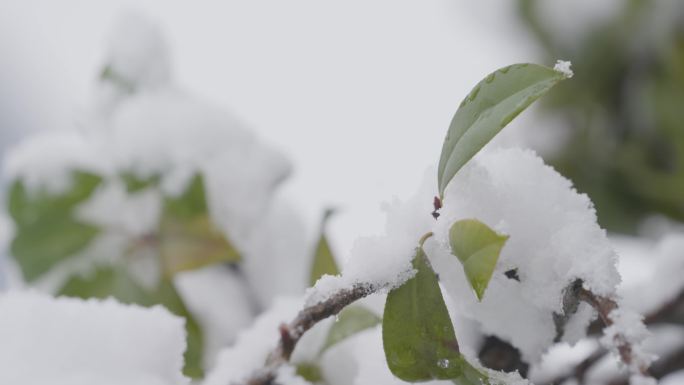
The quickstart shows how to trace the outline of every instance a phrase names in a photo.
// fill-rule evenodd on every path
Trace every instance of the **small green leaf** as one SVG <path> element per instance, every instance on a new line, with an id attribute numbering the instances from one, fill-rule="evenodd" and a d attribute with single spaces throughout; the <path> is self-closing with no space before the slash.
<path id="1" fill-rule="evenodd" d="M 442 199 L 447 185 L 459 170 L 506 125 L 533 102 L 566 77 L 563 73 L 547 67 L 533 64 L 515 64 L 500 69 L 489 75 L 477 85 L 461 103 L 450 124 L 442 149 L 438 170 L 438 179 L 439 193 Z"/>
<path id="2" fill-rule="evenodd" d="M 75 208 L 90 197 L 95 189 L 101 182 L 101 178 L 95 175 L 83 172 L 73 172 L 70 189 L 56 195 L 45 190 L 28 192 L 22 180 L 15 181 L 10 188 L 8 203 L 8 209 L 16 227 L 16 234 L 11 244 L 11 253 L 21 269 L 24 277 L 28 281 L 33 281 L 50 270 L 53 266 L 74 255 L 83 249 L 95 238 L 99 231 L 96 227 L 81 223 L 73 218 Z"/>
<path id="3" fill-rule="evenodd" d="M 195 269 L 222 262 L 239 262 L 241 258 L 237 250 L 209 218 L 203 181 L 200 175 L 196 175 L 193 179 L 184 193 L 178 197 L 166 199 L 159 230 L 159 248 L 164 272 L 166 277 L 171 277 L 178 272 Z"/>
<path id="4" fill-rule="evenodd" d="M 483 384 L 488 383 L 486 376 L 471 366 L 459 352 L 458 344 L 448 311 L 444 302 L 437 278 L 422 248 L 418 248 L 412 264 L 417 274 L 399 288 L 393 290 L 388 294 L 384 310 L 382 332 L 384 349 L 388 366 L 393 374 L 404 381 L 415 382 L 437 379 L 450 379 L 462 384 Z"/>
<path id="5" fill-rule="evenodd" d="M 121 88 L 125 92 L 130 94 L 136 92 L 136 84 L 123 76 L 119 74 L 109 65 L 105 66 L 100 74 L 100 80 L 104 82 L 110 82 Z"/>
<path id="6" fill-rule="evenodd" d="M 317 384 L 324 383 L 324 379 L 323 374 L 319 366 L 313 363 L 301 363 L 296 365 L 296 374 L 298 375 L 310 383 Z"/>
<path id="7" fill-rule="evenodd" d="M 160 304 L 164 306 L 172 313 L 186 319 L 186 328 L 188 344 L 185 354 L 185 364 L 184 373 L 189 376 L 195 378 L 201 377 L 203 373 L 202 365 L 203 335 L 199 326 L 187 309 L 170 280 L 162 280 L 156 288 L 152 289 L 143 288 L 131 277 L 123 267 L 113 268 L 109 267 L 96 270 L 93 275 L 85 277 L 73 277 L 59 290 L 59 295 L 82 298 L 102 298 L 113 297 L 124 303 L 132 303 L 148 307 Z"/>
<path id="8" fill-rule="evenodd" d="M 314 285 L 319 278 L 324 275 L 338 275 L 339 271 L 330 248 L 327 240 L 324 234 L 321 234 L 315 253 L 309 280 L 310 285 Z"/>
<path id="9" fill-rule="evenodd" d="M 196 174 L 189 183 L 185 191 L 179 196 L 166 198 L 165 203 L 165 212 L 180 218 L 190 218 L 207 213 L 208 209 L 206 198 L 206 193 L 203 178 L 200 174 Z"/>
<path id="10" fill-rule="evenodd" d="M 325 275 L 339 275 L 339 270 L 325 235 L 325 230 L 327 222 L 330 217 L 334 213 L 333 209 L 327 209 L 324 214 L 321 222 L 320 231 L 320 236 L 314 256 L 309 279 L 309 285 L 313 286 L 319 278 Z"/>
<path id="11" fill-rule="evenodd" d="M 339 314 L 335 322 L 331 327 L 325 342 L 321 350 L 322 353 L 332 346 L 357 333 L 375 326 L 381 322 L 381 319 L 371 311 L 360 305 L 350 305 L 343 309 Z"/>
<path id="12" fill-rule="evenodd" d="M 483 223 L 474 219 L 468 219 L 455 222 L 450 229 L 449 238 L 453 254 L 462 262 L 466 276 L 468 279 L 477 296 L 478 300 L 481 300 L 491 278 L 500 254 L 501 250 L 509 237 L 505 235 L 498 234 Z"/>
<path id="13" fill-rule="evenodd" d="M 119 174 L 126 187 L 126 191 L 129 193 L 134 193 L 148 188 L 154 186 L 158 185 L 161 179 L 160 175 L 156 174 L 148 177 L 141 177 L 136 174 L 132 172 L 126 172 Z"/>

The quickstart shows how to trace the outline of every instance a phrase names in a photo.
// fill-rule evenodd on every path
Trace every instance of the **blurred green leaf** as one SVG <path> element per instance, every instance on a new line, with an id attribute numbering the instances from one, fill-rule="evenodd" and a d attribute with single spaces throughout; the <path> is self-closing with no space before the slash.
<path id="1" fill-rule="evenodd" d="M 316 364 L 312 363 L 300 363 L 296 365 L 296 374 L 312 384 L 318 384 L 325 383 L 323 375 L 321 369 Z"/>
<path id="2" fill-rule="evenodd" d="M 417 249 L 413 261 L 413 267 L 417 271 L 415 276 L 398 288 L 391 291 L 387 297 L 384 311 L 382 327 L 383 344 L 388 366 L 393 374 L 404 381 L 415 382 L 437 379 L 450 379 L 460 384 L 482 385 L 488 383 L 487 377 L 471 366 L 460 353 L 454 330 L 435 274 L 430 265 L 422 247 Z"/>
<path id="3" fill-rule="evenodd" d="M 321 234 L 316 250 L 310 274 L 309 284 L 314 285 L 319 278 L 326 274 L 331 275 L 338 275 L 339 271 L 331 251 L 327 240 L 324 234 Z"/>
<path id="4" fill-rule="evenodd" d="M 44 189 L 28 192 L 22 179 L 14 181 L 11 187 L 8 198 L 8 210 L 17 227 L 30 226 L 43 220 L 47 217 L 58 216 L 68 216 L 75 207 L 89 198 L 95 189 L 103 181 L 99 176 L 86 172 L 76 171 L 71 174 L 71 185 L 69 189 L 56 195 Z"/>
<path id="5" fill-rule="evenodd" d="M 452 119 L 442 150 L 438 170 L 438 179 L 439 193 L 442 199 L 447 185 L 459 170 L 506 125 L 533 102 L 560 81 L 566 78 L 564 74 L 547 67 L 533 64 L 515 64 L 500 69 L 489 75 L 477 85 L 463 101 Z"/>
<path id="6" fill-rule="evenodd" d="M 238 262 L 241 258 L 239 253 L 226 237 L 214 224 L 210 219 L 208 212 L 203 181 L 201 175 L 196 175 L 191 182 L 185 192 L 178 197 L 166 199 L 159 231 L 159 245 L 161 258 L 165 276 L 170 277 L 179 272 L 196 269 L 221 262 Z"/>
<path id="7" fill-rule="evenodd" d="M 69 189 L 56 195 L 45 190 L 28 192 L 22 180 L 15 181 L 11 186 L 8 199 L 8 210 L 16 226 L 16 233 L 10 247 L 12 255 L 19 265 L 26 280 L 33 281 L 48 271 L 57 264 L 81 251 L 95 238 L 99 231 L 96 227 L 82 223 L 73 218 L 75 208 L 89 198 L 102 180 L 99 176 L 83 172 L 73 172 L 72 183 Z"/>
<path id="8" fill-rule="evenodd" d="M 501 250 L 509 237 L 505 235 L 501 235 L 492 230 L 486 224 L 474 219 L 468 219 L 455 222 L 450 229 L 449 237 L 452 253 L 460 260 L 463 265 L 465 273 L 479 300 L 481 300 L 487 287 L 497 263 Z"/>
<path id="9" fill-rule="evenodd" d="M 185 191 L 180 195 L 176 197 L 167 197 L 165 200 L 165 205 L 164 209 L 166 214 L 183 219 L 191 218 L 208 213 L 204 181 L 202 175 L 196 174 L 189 183 Z"/>
<path id="10" fill-rule="evenodd" d="M 330 329 L 325 342 L 321 350 L 322 353 L 332 346 L 357 333 L 375 326 L 381 322 L 381 319 L 371 311 L 360 305 L 350 305 L 343 309 L 339 314 L 335 322 Z"/>
<path id="11" fill-rule="evenodd" d="M 102 70 L 100 74 L 100 80 L 104 82 L 110 82 L 118 87 L 122 90 L 127 93 L 132 93 L 136 92 L 136 84 L 118 73 L 109 65 L 106 65 Z"/>
<path id="12" fill-rule="evenodd" d="M 161 178 L 159 174 L 146 177 L 141 177 L 131 172 L 126 172 L 119 174 L 126 187 L 127 193 L 134 193 L 148 188 L 159 184 Z"/>
<path id="13" fill-rule="evenodd" d="M 98 229 L 92 226 L 79 223 L 67 217 L 55 217 L 44 220 L 31 226 L 19 228 L 11 244 L 11 252 L 21 269 L 24 277 L 27 281 L 33 281 L 67 258 L 72 256 L 87 246 L 95 237 L 98 233 Z"/>
<path id="14" fill-rule="evenodd" d="M 171 281 L 163 279 L 156 288 L 150 289 L 141 286 L 131 277 L 123 267 L 113 268 L 109 267 L 96 270 L 92 275 L 85 277 L 76 276 L 71 278 L 59 291 L 59 295 L 82 298 L 102 298 L 113 297 L 124 303 L 130 303 L 148 307 L 160 304 L 176 315 L 185 318 L 188 346 L 185 353 L 185 361 L 184 374 L 194 378 L 200 378 L 203 374 L 202 364 L 203 336 L 200 327 L 186 308 Z"/>
<path id="15" fill-rule="evenodd" d="M 321 222 L 320 231 L 320 237 L 316 248 L 310 273 L 309 284 L 312 287 L 318 279 L 324 275 L 337 275 L 340 273 L 331 250 L 325 234 L 325 230 L 327 222 L 334 212 L 333 209 L 327 209 L 324 214 Z"/>

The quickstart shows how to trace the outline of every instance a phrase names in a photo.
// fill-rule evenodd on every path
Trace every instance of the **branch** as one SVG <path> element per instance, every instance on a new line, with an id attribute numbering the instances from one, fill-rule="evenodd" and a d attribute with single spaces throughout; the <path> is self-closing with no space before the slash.
<path id="1" fill-rule="evenodd" d="M 616 302 L 609 298 L 597 295 L 582 287 L 578 290 L 578 297 L 596 309 L 605 327 L 609 327 L 614 323 L 609 314 L 618 307 Z M 629 367 L 633 367 L 637 365 L 637 369 L 640 374 L 650 377 L 648 365 L 635 362 L 633 347 L 630 342 L 625 336 L 619 334 L 615 336 L 615 341 L 621 360 Z"/>
<path id="2" fill-rule="evenodd" d="M 373 286 L 366 284 L 356 284 L 350 289 L 343 289 L 332 295 L 326 300 L 305 308 L 288 324 L 281 324 L 280 329 L 280 340 L 277 347 L 270 353 L 264 367 L 254 372 L 250 377 L 242 382 L 246 385 L 273 385 L 279 368 L 284 364 L 288 362 L 297 344 L 306 331 L 310 329 L 320 321 L 337 314 L 348 305 L 377 291 Z"/>

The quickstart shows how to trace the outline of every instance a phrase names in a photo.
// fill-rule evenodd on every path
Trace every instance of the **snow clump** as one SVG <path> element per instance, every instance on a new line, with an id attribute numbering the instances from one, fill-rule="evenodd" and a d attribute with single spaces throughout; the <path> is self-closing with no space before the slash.
<path id="1" fill-rule="evenodd" d="M 0 384 L 41 385 L 45 384 L 66 385 L 180 385 L 190 383 L 182 374 L 183 355 L 186 345 L 183 319 L 175 316 L 162 307 L 145 308 L 133 305 L 124 305 L 112 300 L 84 300 L 65 298 L 55 298 L 31 292 L 9 292 L 0 295 L 0 366 Z"/>

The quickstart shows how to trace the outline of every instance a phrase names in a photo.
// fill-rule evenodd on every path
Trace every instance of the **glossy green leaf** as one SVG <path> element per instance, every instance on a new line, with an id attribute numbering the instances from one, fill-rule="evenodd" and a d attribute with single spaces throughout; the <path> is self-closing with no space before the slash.
<path id="1" fill-rule="evenodd" d="M 61 288 L 59 295 L 82 298 L 102 298 L 113 297 L 124 303 L 133 303 L 144 306 L 152 306 L 160 304 L 176 315 L 185 318 L 188 346 L 185 353 L 185 364 L 184 373 L 189 376 L 195 378 L 201 377 L 203 373 L 202 365 L 203 337 L 200 327 L 186 308 L 171 281 L 163 279 L 157 287 L 151 289 L 140 286 L 123 268 L 110 268 L 97 269 L 92 275 L 84 277 L 73 277 Z"/>
<path id="2" fill-rule="evenodd" d="M 479 385 L 487 383 L 487 377 L 471 366 L 459 352 L 458 344 L 448 311 L 444 302 L 437 278 L 422 248 L 418 248 L 412 264 L 417 274 L 398 288 L 391 291 L 387 296 L 383 318 L 382 335 L 387 364 L 393 374 L 404 381 L 415 382 L 437 379 L 450 379 L 462 384 L 475 384 Z"/>
<path id="3" fill-rule="evenodd" d="M 483 223 L 474 219 L 466 219 L 454 223 L 450 229 L 449 238 L 452 252 L 462 263 L 466 276 L 475 292 L 479 300 L 481 300 L 487 287 L 497 263 L 501 250 L 509 237 L 505 235 L 498 234 Z"/>
<path id="4" fill-rule="evenodd" d="M 339 313 L 335 322 L 331 327 L 329 331 L 325 342 L 321 350 L 322 353 L 332 346 L 362 331 L 378 325 L 382 320 L 371 311 L 360 305 L 350 305 L 345 308 Z"/>
<path id="5" fill-rule="evenodd" d="M 547 67 L 533 64 L 515 64 L 500 69 L 489 75 L 477 85 L 461 103 L 450 124 L 442 149 L 438 170 L 438 179 L 439 193 L 442 199 L 447 185 L 459 170 L 506 125 L 533 102 L 566 77 L 563 73 Z"/>
<path id="6" fill-rule="evenodd" d="M 218 229 L 210 219 L 207 208 L 204 185 L 201 176 L 196 175 L 184 193 L 177 197 L 166 199 L 159 231 L 159 248 L 165 276 L 170 277 L 181 271 L 191 270 L 222 262 L 240 262 L 240 255 L 236 248 L 232 245 L 220 229 Z"/>
<path id="7" fill-rule="evenodd" d="M 11 243 L 11 253 L 21 269 L 24 277 L 27 281 L 33 281 L 51 269 L 55 265 L 76 254 L 87 246 L 98 234 L 98 228 L 80 222 L 74 218 L 74 212 L 77 206 L 89 198 L 101 181 L 101 177 L 83 172 L 73 172 L 71 187 L 63 192 L 56 194 L 43 190 L 28 192 L 22 180 L 15 181 L 11 186 L 8 199 L 8 210 L 16 226 L 15 236 Z"/>

